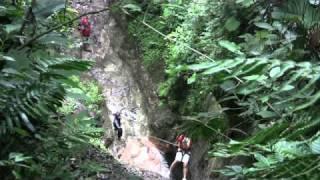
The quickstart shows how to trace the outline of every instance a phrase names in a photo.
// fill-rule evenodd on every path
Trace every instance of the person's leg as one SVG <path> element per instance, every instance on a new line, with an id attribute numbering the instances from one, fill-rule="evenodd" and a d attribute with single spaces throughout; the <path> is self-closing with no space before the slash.
<path id="1" fill-rule="evenodd" d="M 115 132 L 117 129 L 117 125 L 116 127 L 115 121 L 113 121 L 113 125 Z"/>
<path id="2" fill-rule="evenodd" d="M 182 159 L 183 165 L 183 180 L 186 180 L 188 173 L 188 163 L 190 158 L 190 154 L 187 152 L 186 152 L 183 157 Z"/>
<path id="3" fill-rule="evenodd" d="M 119 128 L 118 131 L 118 139 L 120 140 L 122 136 L 122 128 Z"/>
<path id="4" fill-rule="evenodd" d="M 179 161 L 174 160 L 169 169 L 169 172 L 171 172 L 175 167 L 178 162 Z"/>
<path id="5" fill-rule="evenodd" d="M 182 158 L 182 153 L 179 149 L 178 152 L 176 154 L 175 159 L 171 165 L 169 169 L 169 173 L 170 175 L 173 169 L 174 169 L 178 162 L 181 162 Z"/>
<path id="6" fill-rule="evenodd" d="M 188 167 L 187 163 L 183 163 L 183 180 L 187 180 L 186 179 L 188 172 Z"/>
<path id="7" fill-rule="evenodd" d="M 173 169 L 175 168 L 179 161 L 175 160 L 174 160 L 169 169 L 169 171 L 167 175 L 166 175 L 168 179 L 169 177 L 169 179 L 173 177 L 172 174 Z"/>
<path id="8" fill-rule="evenodd" d="M 89 47 L 89 37 L 85 36 L 87 37 L 84 37 L 84 41 L 83 45 L 84 49 L 83 47 L 84 51 L 88 51 L 91 52 L 90 48 Z"/>

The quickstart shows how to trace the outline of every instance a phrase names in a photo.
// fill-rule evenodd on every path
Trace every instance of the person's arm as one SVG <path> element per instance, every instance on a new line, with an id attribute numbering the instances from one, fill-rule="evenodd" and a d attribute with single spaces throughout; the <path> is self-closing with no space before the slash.
<path id="1" fill-rule="evenodd" d="M 184 136 L 181 135 L 177 136 L 176 141 L 176 143 L 178 148 L 182 148 L 182 141 L 183 137 Z"/>
<path id="2" fill-rule="evenodd" d="M 182 148 L 181 142 L 178 142 L 177 140 L 176 145 L 178 148 Z"/>
<path id="3" fill-rule="evenodd" d="M 192 143 L 192 141 L 191 138 L 188 144 L 188 149 L 191 149 Z"/>
<path id="4" fill-rule="evenodd" d="M 90 22 L 89 21 L 88 27 L 90 31 L 92 30 L 92 26 Z"/>
<path id="5" fill-rule="evenodd" d="M 120 128 L 120 126 L 117 120 L 115 120 L 115 124 L 118 129 Z"/>
<path id="6" fill-rule="evenodd" d="M 118 119 L 116 115 L 114 117 L 114 121 L 117 128 L 119 129 L 120 127 L 120 122 L 119 124 Z"/>

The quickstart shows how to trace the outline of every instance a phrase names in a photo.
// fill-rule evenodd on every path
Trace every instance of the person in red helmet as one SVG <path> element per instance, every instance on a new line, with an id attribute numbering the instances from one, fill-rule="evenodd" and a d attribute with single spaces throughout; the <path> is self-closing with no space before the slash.
<path id="1" fill-rule="evenodd" d="M 192 143 L 191 139 L 184 134 L 180 134 L 176 139 L 176 141 L 178 148 L 175 158 L 174 162 L 171 164 L 169 173 L 170 172 L 171 173 L 173 169 L 179 161 L 183 163 L 183 180 L 186 180 L 188 172 L 188 163 L 190 159 L 191 155 L 191 147 Z"/>
<path id="2" fill-rule="evenodd" d="M 79 30 L 83 40 L 83 49 L 86 51 L 90 51 L 89 48 L 89 38 L 91 34 L 92 27 L 88 17 L 87 16 L 83 16 L 85 17 L 82 17 L 79 24 L 78 29 Z"/>

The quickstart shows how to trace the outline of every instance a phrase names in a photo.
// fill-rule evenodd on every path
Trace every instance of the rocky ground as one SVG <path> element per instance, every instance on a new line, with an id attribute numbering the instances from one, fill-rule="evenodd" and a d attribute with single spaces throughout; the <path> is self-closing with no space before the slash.
<path id="1" fill-rule="evenodd" d="M 125 165 L 121 164 L 116 160 L 115 160 L 113 156 L 106 154 L 99 152 L 101 151 L 93 150 L 91 153 L 90 159 L 104 164 L 107 171 L 99 173 L 94 177 L 95 179 L 106 180 L 159 180 L 163 179 L 156 174 L 151 172 L 145 171 L 131 167 L 126 167 Z"/>

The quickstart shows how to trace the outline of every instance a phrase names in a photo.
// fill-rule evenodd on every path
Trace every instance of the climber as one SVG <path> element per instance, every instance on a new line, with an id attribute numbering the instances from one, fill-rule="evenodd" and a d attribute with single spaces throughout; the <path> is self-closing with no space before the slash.
<path id="1" fill-rule="evenodd" d="M 117 130 L 117 134 L 118 140 L 120 140 L 122 135 L 121 121 L 121 117 L 119 116 L 121 116 L 120 112 L 117 112 L 112 115 L 114 116 L 113 125 L 116 132 Z"/>
<path id="2" fill-rule="evenodd" d="M 78 30 L 80 31 L 82 37 L 83 45 L 83 49 L 86 51 L 91 51 L 87 48 L 89 48 L 89 38 L 91 34 L 91 29 L 92 29 L 91 25 L 89 21 L 89 18 L 87 16 L 83 16 L 85 17 L 82 17 L 78 26 Z"/>
<path id="3" fill-rule="evenodd" d="M 174 162 L 171 164 L 169 173 L 171 173 L 174 168 L 178 162 L 182 162 L 183 164 L 183 179 L 181 180 L 186 180 L 186 179 L 188 172 L 188 163 L 191 156 L 191 143 L 192 145 L 191 139 L 184 135 L 185 134 L 180 134 L 176 139 L 176 141 L 178 148 L 175 158 Z"/>

